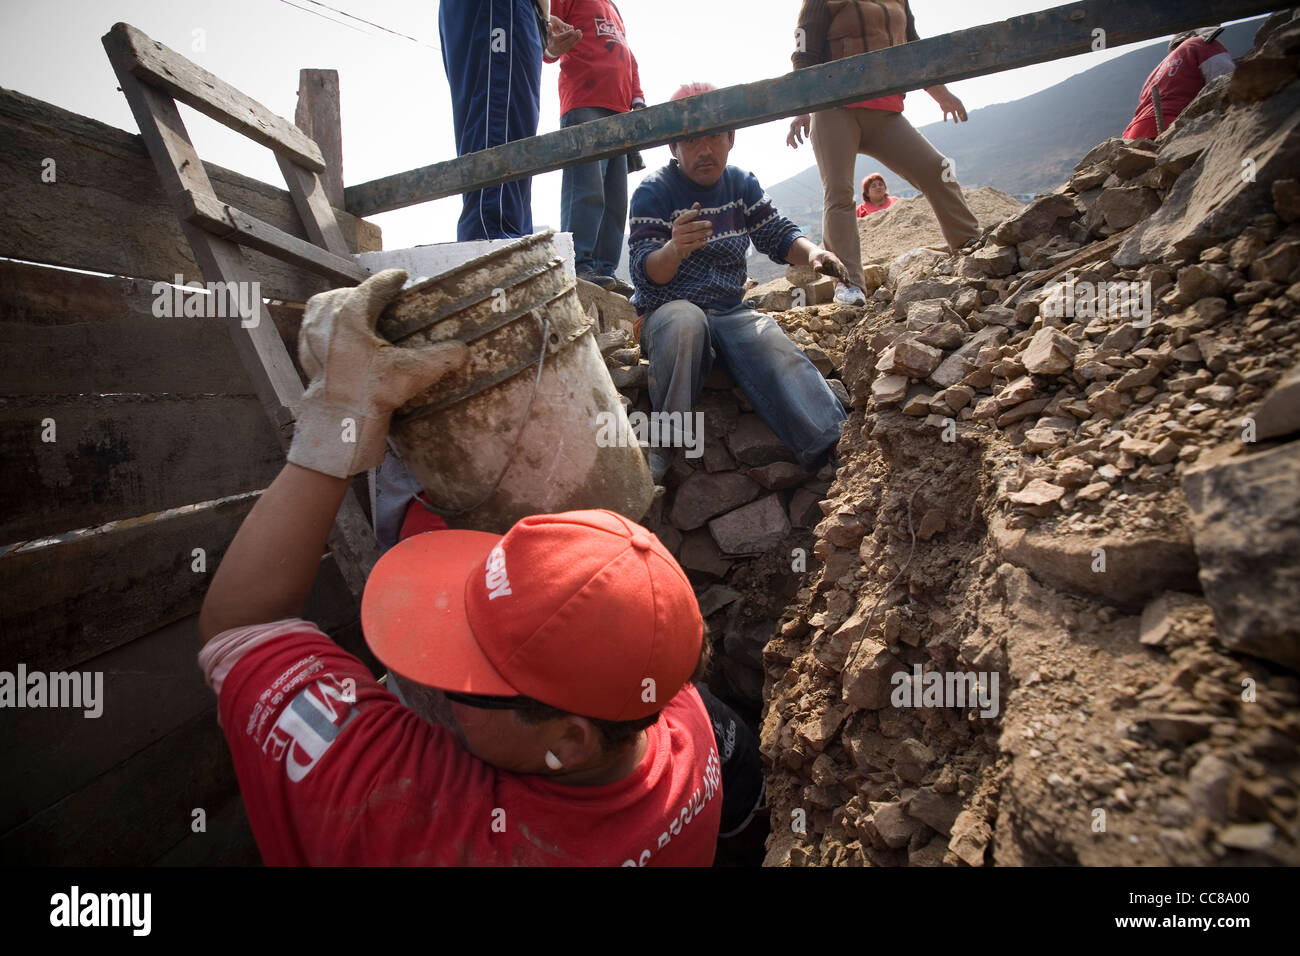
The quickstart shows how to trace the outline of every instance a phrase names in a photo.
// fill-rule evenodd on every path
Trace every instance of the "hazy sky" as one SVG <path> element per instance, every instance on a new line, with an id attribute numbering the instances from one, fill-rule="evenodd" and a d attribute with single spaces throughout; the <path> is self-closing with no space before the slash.
<path id="1" fill-rule="evenodd" d="M 99 40 L 115 21 L 126 21 L 208 69 L 290 120 L 294 116 L 299 68 L 332 68 L 340 71 L 345 183 L 353 184 L 455 156 L 449 95 L 438 45 L 437 0 L 328 0 L 328 6 L 303 0 L 0 0 L 0 85 L 133 132 L 138 132 Z M 787 73 L 799 0 L 622 0 L 619 4 L 649 103 L 663 101 L 685 80 L 706 80 L 723 87 Z M 1129 46 L 961 82 L 951 87 L 969 109 L 1020 98 L 1133 48 Z M 920 36 L 932 36 L 1051 7 L 1054 0 L 912 0 Z M 182 106 L 190 133 L 203 159 L 284 186 L 271 153 Z M 732 161 L 753 170 L 764 184 L 772 184 L 814 164 L 810 146 L 791 151 L 784 142 L 788 122 L 784 121 L 739 131 Z M 377 216 L 387 249 L 455 239 L 458 197 Z M 534 178 L 534 222 L 559 226 L 560 172 Z M 540 133 L 558 129 L 557 65 L 544 66 Z M 917 127 L 942 119 L 939 109 L 925 93 L 908 95 L 906 115 Z M 414 39 L 403 38 L 349 19 L 329 9 L 351 13 Z M 649 169 L 668 161 L 666 146 L 645 152 Z"/>

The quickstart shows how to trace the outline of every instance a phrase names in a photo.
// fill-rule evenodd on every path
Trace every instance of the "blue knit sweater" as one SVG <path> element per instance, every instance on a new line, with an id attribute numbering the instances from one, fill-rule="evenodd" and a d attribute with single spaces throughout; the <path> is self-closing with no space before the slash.
<path id="1" fill-rule="evenodd" d="M 740 305 L 747 276 L 746 257 L 750 243 L 777 263 L 784 264 L 791 245 L 802 233 L 794 223 L 780 215 L 754 175 L 731 165 L 713 187 L 700 187 L 687 178 L 675 161 L 643 178 L 630 203 L 629 269 L 636 290 L 631 300 L 639 314 L 647 315 L 670 300 L 685 299 L 705 309 L 724 311 Z M 673 279 L 664 286 L 654 282 L 645 271 L 646 258 L 671 238 L 672 223 L 696 202 L 701 204 L 701 217 L 712 221 L 713 233 L 704 247 L 694 251 L 683 261 Z"/>

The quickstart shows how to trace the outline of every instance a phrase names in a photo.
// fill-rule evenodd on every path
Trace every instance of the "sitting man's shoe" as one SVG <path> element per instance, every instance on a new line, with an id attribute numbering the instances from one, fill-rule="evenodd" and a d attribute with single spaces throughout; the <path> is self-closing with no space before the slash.
<path id="1" fill-rule="evenodd" d="M 592 272 L 578 272 L 577 278 L 598 286 L 607 291 L 613 291 L 618 280 L 611 276 L 607 276 Z"/>
<path id="2" fill-rule="evenodd" d="M 866 305 L 866 297 L 864 291 L 855 285 L 848 285 L 837 282 L 835 287 L 834 302 L 839 305 L 858 307 Z"/>
<path id="3" fill-rule="evenodd" d="M 630 298 L 635 291 L 634 287 L 630 284 L 614 276 L 612 286 L 608 287 L 608 290 L 625 297 Z"/>

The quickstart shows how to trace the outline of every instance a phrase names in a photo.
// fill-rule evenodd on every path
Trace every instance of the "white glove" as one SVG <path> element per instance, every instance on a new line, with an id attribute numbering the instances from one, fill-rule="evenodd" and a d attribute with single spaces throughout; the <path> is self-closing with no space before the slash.
<path id="1" fill-rule="evenodd" d="M 301 403 L 287 460 L 302 467 L 345 479 L 380 464 L 383 458 L 391 413 L 397 408 L 467 362 L 469 353 L 463 342 L 448 342 L 415 348 L 396 347 L 375 334 L 377 317 L 399 292 L 408 276 L 404 270 L 389 269 L 372 276 L 355 288 L 333 290 L 313 296 L 307 303 L 299 337 L 299 360 L 311 380 Z"/>

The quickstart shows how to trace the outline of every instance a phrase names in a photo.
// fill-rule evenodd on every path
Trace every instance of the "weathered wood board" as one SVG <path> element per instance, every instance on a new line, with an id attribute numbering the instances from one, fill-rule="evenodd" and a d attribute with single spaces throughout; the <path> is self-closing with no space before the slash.
<path id="1" fill-rule="evenodd" d="M 0 230 L 0 256 L 125 276 L 170 280 L 179 273 L 187 282 L 204 279 L 170 201 L 140 137 L 9 90 L 0 89 L 0 207 L 4 214 L 4 228 Z M 205 166 L 219 199 L 297 238 L 308 238 L 287 191 L 205 162 Z M 300 302 L 337 284 L 252 250 L 246 260 L 265 297 Z M 376 251 L 382 247 L 379 227 L 336 210 L 339 225 L 352 252 Z M 54 160 L 52 183 L 43 180 L 48 160 Z"/>

